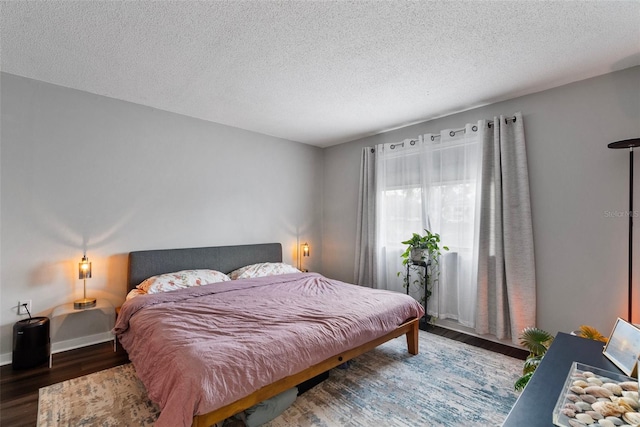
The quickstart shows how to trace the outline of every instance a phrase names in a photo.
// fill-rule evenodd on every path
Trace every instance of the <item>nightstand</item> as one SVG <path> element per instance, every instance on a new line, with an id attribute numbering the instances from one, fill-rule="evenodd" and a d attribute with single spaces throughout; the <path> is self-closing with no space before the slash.
<path id="1" fill-rule="evenodd" d="M 56 335 L 62 326 L 66 318 L 70 316 L 76 316 L 81 313 L 86 313 L 91 312 L 93 315 L 91 320 L 102 327 L 103 332 L 111 332 L 115 324 L 115 320 L 116 312 L 114 307 L 107 299 L 98 299 L 95 306 L 83 309 L 75 309 L 73 303 L 68 303 L 55 307 L 50 317 L 51 321 L 51 329 L 52 345 L 55 341 Z M 116 344 L 116 336 L 112 335 L 114 349 L 114 353 L 117 349 Z M 51 358 L 49 364 L 51 368 Z"/>

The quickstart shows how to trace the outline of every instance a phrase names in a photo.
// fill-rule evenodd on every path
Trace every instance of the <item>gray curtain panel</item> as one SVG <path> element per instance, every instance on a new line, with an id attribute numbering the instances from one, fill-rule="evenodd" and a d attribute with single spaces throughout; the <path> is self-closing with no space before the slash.
<path id="1" fill-rule="evenodd" d="M 354 283 L 368 287 L 377 288 L 377 272 L 376 248 L 377 244 L 376 233 L 376 184 L 375 179 L 376 175 L 375 168 L 376 157 L 377 153 L 375 147 L 365 147 L 362 151 L 360 178 L 360 188 L 358 204 L 357 230 Z"/>
<path id="2" fill-rule="evenodd" d="M 501 339 L 511 339 L 515 344 L 522 329 L 536 325 L 536 288 L 535 265 L 527 161 L 522 114 L 516 113 L 514 122 L 510 117 L 501 116 L 495 118 L 491 127 L 485 121 L 481 121 L 479 128 L 484 132 L 481 189 L 478 283 L 478 295 L 476 321 L 476 331 L 481 334 L 492 334 Z"/>

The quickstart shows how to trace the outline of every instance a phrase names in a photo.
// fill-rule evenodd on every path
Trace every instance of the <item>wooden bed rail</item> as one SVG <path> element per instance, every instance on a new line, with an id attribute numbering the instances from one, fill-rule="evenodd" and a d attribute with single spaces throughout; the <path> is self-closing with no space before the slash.
<path id="1" fill-rule="evenodd" d="M 419 318 L 414 318 L 403 323 L 394 330 L 383 336 L 352 349 L 331 357 L 298 373 L 284 378 L 266 386 L 249 395 L 221 408 L 203 415 L 196 415 L 193 420 L 192 427 L 208 427 L 289 389 L 326 371 L 342 364 L 390 340 L 406 334 L 408 352 L 413 355 L 418 354 L 419 328 Z"/>

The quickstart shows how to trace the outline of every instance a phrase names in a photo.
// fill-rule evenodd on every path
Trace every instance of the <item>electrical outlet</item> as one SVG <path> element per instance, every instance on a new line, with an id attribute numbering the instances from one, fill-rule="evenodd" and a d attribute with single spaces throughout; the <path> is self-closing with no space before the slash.
<path id="1" fill-rule="evenodd" d="M 20 302 L 19 300 L 18 311 L 18 315 L 28 315 L 27 308 L 29 312 L 32 312 L 32 300 L 21 300 Z M 25 310 L 24 304 L 26 304 L 26 308 Z"/>

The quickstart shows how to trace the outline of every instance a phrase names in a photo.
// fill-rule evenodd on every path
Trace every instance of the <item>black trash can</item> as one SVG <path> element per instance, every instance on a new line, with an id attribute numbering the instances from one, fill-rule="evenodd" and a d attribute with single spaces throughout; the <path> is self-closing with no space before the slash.
<path id="1" fill-rule="evenodd" d="M 49 361 L 50 353 L 50 321 L 48 317 L 36 317 L 16 322 L 13 327 L 13 342 L 12 365 L 13 369 L 25 369 L 35 367 L 45 363 Z"/>

